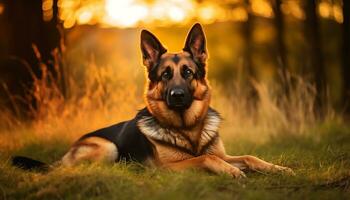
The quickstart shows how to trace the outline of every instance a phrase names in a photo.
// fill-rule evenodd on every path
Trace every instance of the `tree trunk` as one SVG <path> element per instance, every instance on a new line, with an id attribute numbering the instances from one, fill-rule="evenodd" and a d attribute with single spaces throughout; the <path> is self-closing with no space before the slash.
<path id="1" fill-rule="evenodd" d="M 277 47 L 277 57 L 278 61 L 279 71 L 281 73 L 281 77 L 284 91 L 288 96 L 289 92 L 289 86 L 288 81 L 287 72 L 286 49 L 284 43 L 283 37 L 284 33 L 284 28 L 283 15 L 281 11 L 281 7 L 282 1 L 280 0 L 274 0 L 272 7 L 273 7 L 274 12 L 275 16 L 274 21 L 275 27 L 277 31 L 276 45 Z"/>
<path id="2" fill-rule="evenodd" d="M 308 54 L 310 57 L 310 71 L 313 75 L 313 80 L 315 81 L 317 93 L 315 104 L 315 112 L 320 115 L 321 118 L 324 114 L 325 105 L 326 97 L 326 82 L 325 71 L 323 63 L 322 46 L 320 37 L 318 17 L 316 12 L 317 6 L 316 0 L 309 0 L 305 2 L 305 8 L 306 14 L 305 27 L 306 39 L 308 42 Z"/>
<path id="3" fill-rule="evenodd" d="M 256 78 L 252 63 L 251 55 L 252 49 L 251 39 L 252 29 L 252 16 L 249 10 L 249 0 L 245 0 L 245 6 L 248 13 L 248 17 L 246 21 L 243 26 L 243 34 L 246 47 L 245 46 L 244 57 L 244 70 L 248 79 L 252 78 Z"/>
<path id="4" fill-rule="evenodd" d="M 253 45 L 252 42 L 253 20 L 253 16 L 251 12 L 250 11 L 250 2 L 249 0 L 245 0 L 244 5 L 248 13 L 248 17 L 243 26 L 242 32 L 244 40 L 245 46 L 243 57 L 243 68 L 242 72 L 243 77 L 242 79 L 240 88 L 243 90 L 243 94 L 246 95 L 248 101 L 247 108 L 248 113 L 253 114 L 255 113 L 257 109 L 256 109 L 259 98 L 258 92 L 257 91 L 252 81 L 254 81 L 258 78 L 255 72 L 254 67 L 252 60 Z"/>
<path id="5" fill-rule="evenodd" d="M 1 49 L 4 55 L 0 55 L 4 60 L 4 62 L 0 61 L 1 72 L 0 77 L 4 77 L 7 90 L 6 92 L 23 99 L 27 98 L 28 92 L 24 89 L 33 87 L 33 74 L 41 79 L 42 73 L 39 63 L 43 62 L 48 66 L 48 70 L 51 72 L 55 79 L 57 78 L 56 67 L 52 62 L 55 57 L 51 54 L 54 49 L 59 46 L 60 39 L 60 35 L 57 29 L 57 20 L 56 15 L 58 11 L 57 0 L 54 0 L 54 18 L 49 22 L 43 22 L 42 0 L 4 0 L 3 2 L 5 9 L 2 16 L 1 25 L 5 22 L 6 27 L 1 27 L 0 30 L 5 29 L 6 31 L 6 38 L 0 38 L 0 43 L 4 43 L 1 41 L 6 41 L 4 50 Z M 18 103 L 20 106 L 21 115 L 25 115 L 31 106 L 35 106 L 36 102 L 31 102 L 16 101 L 12 104 Z M 33 44 L 35 44 L 40 54 L 40 59 L 37 57 L 33 49 Z M 3 97 L 0 90 L 0 97 Z M 34 73 L 29 73 L 28 69 Z"/>
<path id="6" fill-rule="evenodd" d="M 343 105 L 345 109 L 345 114 L 350 115 L 350 1 L 348 0 L 343 0 L 343 20 L 344 18 L 343 25 L 343 74 L 342 72 L 343 78 L 343 94 L 342 99 Z"/>

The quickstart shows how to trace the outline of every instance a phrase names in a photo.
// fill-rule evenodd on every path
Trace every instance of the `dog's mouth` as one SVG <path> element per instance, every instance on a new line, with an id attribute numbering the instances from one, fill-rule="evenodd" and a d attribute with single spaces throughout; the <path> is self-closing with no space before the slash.
<path id="1" fill-rule="evenodd" d="M 166 103 L 169 109 L 181 112 L 182 111 L 186 110 L 190 107 L 191 103 L 181 102 L 174 102 L 167 100 Z"/>
<path id="2" fill-rule="evenodd" d="M 184 104 L 167 104 L 170 109 L 173 110 L 181 112 L 189 108 L 189 106 Z"/>

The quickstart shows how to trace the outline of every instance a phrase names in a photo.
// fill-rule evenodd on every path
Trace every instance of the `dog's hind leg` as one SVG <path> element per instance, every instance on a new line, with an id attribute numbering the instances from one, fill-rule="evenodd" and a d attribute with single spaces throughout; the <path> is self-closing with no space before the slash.
<path id="1" fill-rule="evenodd" d="M 59 163 L 64 166 L 71 166 L 85 161 L 92 162 L 106 162 L 110 163 L 114 162 L 118 157 L 118 151 L 117 146 L 113 143 L 105 139 L 98 137 L 89 137 L 75 143 L 67 153 L 63 157 Z"/>
<path id="2" fill-rule="evenodd" d="M 285 172 L 290 174 L 294 174 L 293 170 L 287 167 L 285 167 L 273 164 L 265 161 L 256 157 L 250 155 L 238 156 L 231 156 L 227 155 L 224 159 L 228 163 L 241 169 L 248 169 L 256 171 L 265 172 Z"/>

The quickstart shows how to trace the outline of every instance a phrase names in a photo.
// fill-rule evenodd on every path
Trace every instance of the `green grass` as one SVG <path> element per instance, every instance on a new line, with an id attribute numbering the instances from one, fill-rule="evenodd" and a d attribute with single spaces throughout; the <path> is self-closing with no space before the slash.
<path id="1" fill-rule="evenodd" d="M 287 199 L 350 199 L 350 127 L 340 126 L 323 125 L 316 129 L 310 130 L 310 134 L 298 135 L 277 135 L 268 139 L 266 143 L 259 144 L 254 142 L 254 138 L 248 139 L 241 135 L 240 138 L 225 140 L 227 152 L 233 155 L 250 154 L 258 156 L 266 160 L 293 168 L 297 176 L 274 174 L 248 173 L 246 179 L 233 179 L 225 175 L 216 175 L 194 170 L 178 173 L 146 167 L 136 164 L 97 165 L 87 164 L 69 168 L 59 167 L 47 173 L 25 172 L 9 165 L 9 156 L 13 154 L 29 156 L 50 163 L 60 158 L 68 148 L 70 144 L 58 138 L 54 138 L 47 141 L 34 141 L 16 150 L 0 150 L 0 199 L 140 199 L 144 200 L 149 199 Z M 263 137 L 257 134 L 256 137 Z"/>

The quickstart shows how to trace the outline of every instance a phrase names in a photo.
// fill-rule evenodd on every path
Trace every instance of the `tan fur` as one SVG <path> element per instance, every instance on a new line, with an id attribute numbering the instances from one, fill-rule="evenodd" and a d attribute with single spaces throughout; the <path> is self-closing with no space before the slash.
<path id="1" fill-rule="evenodd" d="M 180 150 L 176 147 L 172 147 L 158 142 L 150 137 L 147 138 L 154 144 L 155 148 L 156 155 L 155 158 L 159 164 L 163 164 L 180 161 L 181 160 L 185 160 L 190 158 L 194 158 L 194 156 L 190 154 L 183 151 L 178 151 Z M 182 131 L 181 134 L 174 134 L 176 139 L 176 145 L 183 148 L 190 150 L 193 148 L 189 142 L 190 141 L 195 144 L 196 144 L 196 149 L 193 149 L 194 152 L 197 152 L 203 147 L 204 143 L 200 145 L 200 140 L 199 138 L 202 134 L 198 131 L 202 131 L 202 128 L 198 129 L 199 128 L 197 128 L 190 130 Z M 185 138 L 181 137 L 181 135 L 186 135 L 187 137 Z"/>
<path id="2" fill-rule="evenodd" d="M 226 155 L 226 151 L 224 147 L 223 140 L 222 142 L 221 138 L 218 138 L 217 142 L 215 142 L 211 148 L 207 148 L 209 149 L 205 152 L 208 154 L 210 154 L 218 156 L 218 157 L 224 159 Z"/>
<path id="3" fill-rule="evenodd" d="M 166 53 L 161 56 L 161 63 L 157 72 L 158 75 L 161 75 L 161 72 L 165 70 L 165 68 L 169 66 L 172 68 L 179 68 L 179 66 L 183 66 L 184 65 L 188 66 L 191 70 L 195 71 L 196 69 L 196 68 L 193 62 L 190 57 L 191 57 L 189 53 L 185 52 L 180 52 L 176 53 Z M 176 65 L 172 59 L 173 58 L 175 54 L 179 57 L 179 61 Z"/>
<path id="4" fill-rule="evenodd" d="M 244 173 L 238 168 L 229 164 L 220 158 L 214 155 L 200 155 L 202 156 L 194 157 L 189 159 L 183 160 L 177 162 L 169 163 L 168 163 L 162 166 L 166 168 L 177 171 L 181 171 L 185 170 L 189 168 L 194 168 L 205 169 L 215 173 L 224 173 L 237 178 L 241 177 L 245 177 Z"/>
<path id="5" fill-rule="evenodd" d="M 183 124 L 183 122 L 181 118 L 175 111 L 168 109 L 166 103 L 163 101 L 157 101 L 149 99 L 148 104 L 147 102 L 147 107 L 153 116 L 157 116 L 157 119 L 163 124 L 168 126 L 181 127 Z"/>
<path id="6" fill-rule="evenodd" d="M 256 157 L 250 155 L 238 156 L 231 156 L 227 155 L 222 159 L 234 166 L 236 166 L 240 168 L 241 169 L 248 169 L 256 171 L 265 172 L 274 172 L 272 173 L 281 172 L 285 172 L 290 174 L 294 174 L 293 170 L 290 169 L 290 168 L 277 165 L 267 162 Z"/>
<path id="7" fill-rule="evenodd" d="M 193 156 L 187 153 L 180 151 L 176 148 L 174 148 L 157 143 L 153 141 L 152 142 L 154 145 L 155 143 L 155 146 L 157 154 L 155 157 L 156 161 L 159 165 L 161 165 L 169 163 L 176 162 L 180 160 L 184 160 L 188 159 L 193 158 Z"/>
<path id="8" fill-rule="evenodd" d="M 118 156 L 118 151 L 116 146 L 112 143 L 102 138 L 96 137 L 90 137 L 83 140 L 76 142 L 71 148 L 63 157 L 61 161 L 61 164 L 65 166 L 71 166 L 79 163 L 83 161 L 100 162 L 108 162 L 113 163 L 116 159 Z"/>

